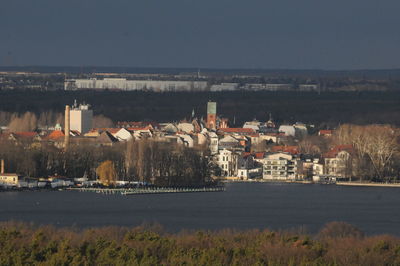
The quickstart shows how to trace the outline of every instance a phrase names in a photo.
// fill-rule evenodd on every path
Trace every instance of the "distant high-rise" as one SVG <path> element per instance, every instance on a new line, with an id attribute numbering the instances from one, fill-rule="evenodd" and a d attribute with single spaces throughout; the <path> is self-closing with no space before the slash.
<path id="1" fill-rule="evenodd" d="M 75 103 L 70 112 L 70 130 L 74 130 L 78 131 L 82 134 L 89 132 L 92 128 L 93 115 L 93 111 L 88 109 L 90 106 L 86 104 L 81 104 L 78 106 L 76 102 Z"/>
<path id="2" fill-rule="evenodd" d="M 215 102 L 208 102 L 207 107 L 207 128 L 216 130 L 216 125 L 217 107 L 217 103 Z"/>

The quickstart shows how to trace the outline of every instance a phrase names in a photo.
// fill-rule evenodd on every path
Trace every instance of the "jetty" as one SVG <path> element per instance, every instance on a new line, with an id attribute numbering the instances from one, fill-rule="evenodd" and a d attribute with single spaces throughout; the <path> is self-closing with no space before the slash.
<path id="1" fill-rule="evenodd" d="M 177 193 L 187 193 L 210 192 L 221 192 L 225 191 L 225 187 L 221 186 L 216 187 L 212 187 L 192 188 L 167 187 L 160 187 L 138 188 L 69 188 L 66 190 L 70 190 L 82 192 L 92 192 L 104 194 L 109 194 L 130 195 L 153 194 Z"/>

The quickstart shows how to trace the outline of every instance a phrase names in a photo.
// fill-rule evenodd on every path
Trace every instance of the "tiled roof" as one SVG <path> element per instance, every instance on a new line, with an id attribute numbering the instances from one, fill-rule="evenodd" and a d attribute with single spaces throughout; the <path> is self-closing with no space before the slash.
<path id="1" fill-rule="evenodd" d="M 331 130 L 320 130 L 319 133 L 319 135 L 332 135 L 333 131 Z"/>
<path id="2" fill-rule="evenodd" d="M 133 127 L 127 128 L 127 130 L 132 131 L 137 131 L 146 130 L 150 130 L 150 127 L 146 126 L 148 127 Z"/>
<path id="3" fill-rule="evenodd" d="M 16 133 L 11 133 L 17 136 L 18 137 L 28 138 L 32 138 L 38 135 L 36 132 L 14 132 Z"/>
<path id="4" fill-rule="evenodd" d="M 254 154 L 256 159 L 263 159 L 265 155 L 265 153 L 263 152 L 257 152 Z"/>
<path id="5" fill-rule="evenodd" d="M 250 128 L 223 128 L 218 130 L 221 132 L 228 133 L 242 133 L 251 134 L 255 134 L 255 133 L 254 129 Z"/>
<path id="6" fill-rule="evenodd" d="M 272 148 L 272 152 L 285 152 L 289 153 L 293 155 L 295 155 L 299 153 L 299 150 L 297 146 L 273 146 Z"/>
<path id="7" fill-rule="evenodd" d="M 56 131 L 52 131 L 46 138 L 47 139 L 58 140 L 56 139 L 64 138 L 65 136 L 64 132 L 60 130 L 54 130 Z"/>
<path id="8" fill-rule="evenodd" d="M 355 150 L 354 149 L 352 145 L 337 145 L 333 147 L 332 147 L 330 151 L 326 152 L 323 156 L 325 158 L 332 158 L 336 157 L 338 153 L 342 151 L 346 151 L 350 153 L 351 153 Z"/>

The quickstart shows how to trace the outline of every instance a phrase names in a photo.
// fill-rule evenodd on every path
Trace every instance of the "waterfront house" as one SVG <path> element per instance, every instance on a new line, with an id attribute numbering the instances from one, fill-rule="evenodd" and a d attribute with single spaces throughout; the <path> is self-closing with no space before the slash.
<path id="1" fill-rule="evenodd" d="M 291 154 L 287 153 L 279 152 L 281 153 L 272 153 L 266 155 L 263 161 L 263 179 L 272 180 L 294 180 L 300 178 L 299 174 L 302 170 L 302 164 L 300 160 L 296 158 Z"/>
<path id="2" fill-rule="evenodd" d="M 9 186 L 16 187 L 23 178 L 22 176 L 15 173 L 5 173 L 5 165 L 4 160 L 1 160 L 0 163 L 0 186 Z"/>
<path id="3" fill-rule="evenodd" d="M 233 151 L 225 149 L 224 149 L 219 151 L 219 152 L 215 157 L 215 161 L 217 165 L 221 168 L 223 177 L 224 176 L 228 176 L 232 177 L 233 176 L 237 176 L 237 172 L 238 166 L 237 167 L 239 154 Z"/>
<path id="4" fill-rule="evenodd" d="M 350 178 L 352 175 L 352 154 L 354 150 L 352 145 L 336 145 L 329 151 L 323 155 L 324 159 L 325 167 L 325 174 L 330 176 L 334 176 L 338 178 Z"/>
<path id="5" fill-rule="evenodd" d="M 23 178 L 22 176 L 15 173 L 0 173 L 0 186 L 11 186 L 15 187 L 18 186 L 19 182 L 23 180 Z"/>

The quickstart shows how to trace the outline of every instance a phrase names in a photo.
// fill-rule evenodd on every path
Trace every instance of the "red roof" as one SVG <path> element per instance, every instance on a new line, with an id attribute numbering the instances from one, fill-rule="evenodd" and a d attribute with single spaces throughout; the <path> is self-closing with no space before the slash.
<path id="1" fill-rule="evenodd" d="M 222 128 L 218 130 L 225 133 L 242 133 L 251 134 L 255 134 L 255 133 L 254 129 L 250 128 Z"/>
<path id="2" fill-rule="evenodd" d="M 336 157 L 338 153 L 342 151 L 346 151 L 350 153 L 352 153 L 354 150 L 353 146 L 351 144 L 349 145 L 337 145 L 331 148 L 331 150 L 324 154 L 323 157 L 326 158 L 332 158 Z"/>
<path id="3" fill-rule="evenodd" d="M 263 152 L 257 152 L 254 154 L 256 159 L 263 159 L 265 155 L 265 153 Z"/>
<path id="4" fill-rule="evenodd" d="M 332 135 L 333 131 L 334 130 L 320 130 L 319 133 L 319 135 Z"/>
<path id="5" fill-rule="evenodd" d="M 132 131 L 148 130 L 150 130 L 150 127 L 146 126 L 148 127 L 133 127 L 127 128 L 127 130 Z"/>
<path id="6" fill-rule="evenodd" d="M 56 131 L 53 131 L 45 138 L 49 139 L 57 140 L 56 139 L 64 138 L 65 136 L 64 132 L 60 130 L 54 130 Z"/>
<path id="7" fill-rule="evenodd" d="M 244 152 L 243 151 L 242 156 L 245 157 L 252 155 L 255 159 L 263 159 L 265 154 L 264 152 L 260 152 L 252 153 L 248 152 Z"/>
<path id="8" fill-rule="evenodd" d="M 273 146 L 272 148 L 272 152 L 285 152 L 289 153 L 293 155 L 295 155 L 299 153 L 299 150 L 297 146 Z"/>
<path id="9" fill-rule="evenodd" d="M 13 134 L 17 136 L 17 137 L 32 138 L 38 135 L 36 132 L 14 132 L 16 133 L 11 133 Z"/>

